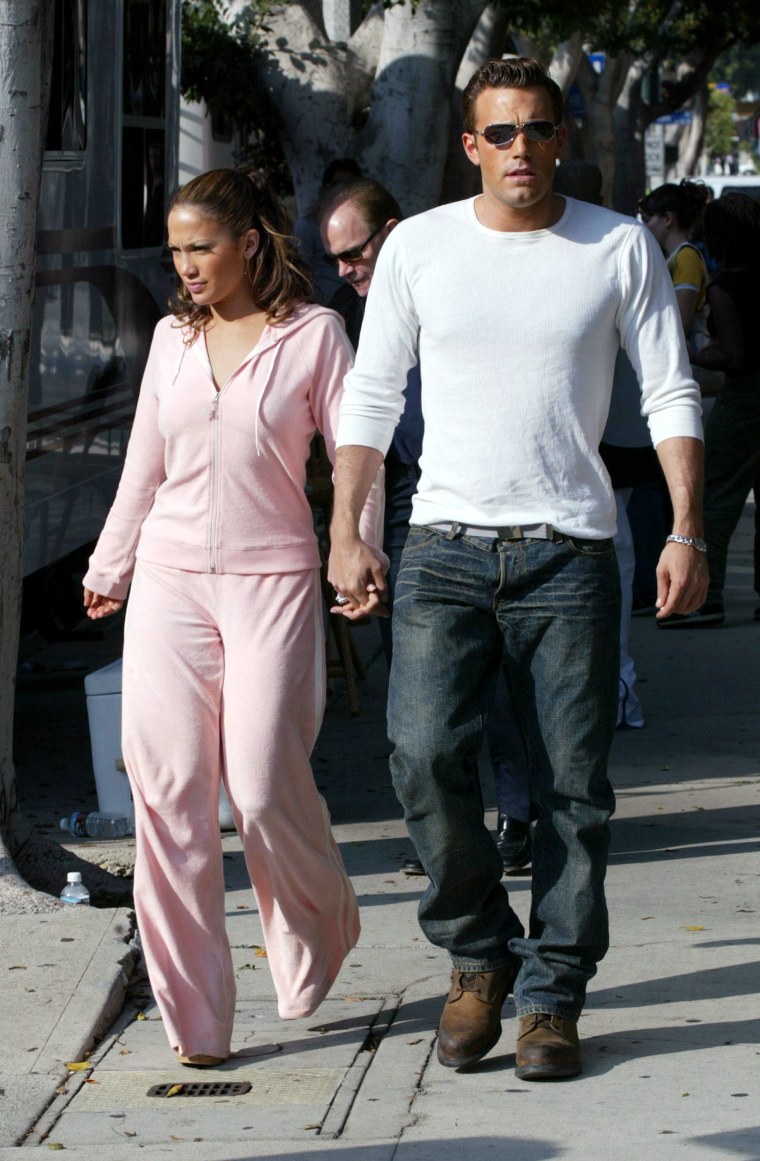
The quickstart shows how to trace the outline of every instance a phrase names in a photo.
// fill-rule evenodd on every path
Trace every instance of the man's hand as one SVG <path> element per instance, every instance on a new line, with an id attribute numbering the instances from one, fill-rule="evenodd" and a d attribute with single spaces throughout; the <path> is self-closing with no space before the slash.
<path id="1" fill-rule="evenodd" d="M 361 513 L 370 488 L 383 462 L 382 453 L 370 447 L 349 445 L 338 448 L 335 465 L 334 509 L 330 532 L 331 550 L 328 568 L 328 579 L 335 589 L 337 596 L 349 599 L 344 603 L 336 603 L 331 610 L 353 621 L 372 612 L 380 616 L 390 616 L 384 604 L 387 599 L 387 588 L 384 577 L 389 565 L 388 558 L 379 550 L 366 543 L 359 534 Z"/>
<path id="2" fill-rule="evenodd" d="M 665 545 L 657 567 L 658 594 L 656 603 L 658 608 L 656 619 L 663 620 L 674 613 L 685 614 L 696 610 L 705 602 L 709 584 L 709 576 L 706 555 L 691 547 L 674 542 L 670 542 Z"/>
<path id="3" fill-rule="evenodd" d="M 673 531 L 691 537 L 702 537 L 703 443 L 694 437 L 669 437 L 658 443 L 657 452 L 667 482 L 673 509 Z M 692 547 L 671 541 L 665 544 L 657 569 L 658 593 L 656 603 L 658 608 L 657 619 L 663 620 L 672 614 L 686 614 L 699 608 L 705 601 L 709 585 L 709 576 L 706 556 Z"/>
<path id="4" fill-rule="evenodd" d="M 385 554 L 375 549 L 357 537 L 333 538 L 328 568 L 328 579 L 340 596 L 348 599 L 346 603 L 335 603 L 330 612 L 341 614 L 351 621 L 372 613 L 386 617 L 390 615 L 385 605 L 387 598 L 387 587 L 384 577 L 388 567 L 388 560 Z"/>

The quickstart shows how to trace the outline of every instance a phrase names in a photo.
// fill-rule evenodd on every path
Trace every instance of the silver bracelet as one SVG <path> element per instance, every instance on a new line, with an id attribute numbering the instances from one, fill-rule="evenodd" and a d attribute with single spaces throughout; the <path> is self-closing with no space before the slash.
<path id="1" fill-rule="evenodd" d="M 691 537 L 673 533 L 666 537 L 666 542 L 673 542 L 683 544 L 693 548 L 702 553 L 707 553 L 707 546 L 706 542 L 703 538 L 695 537 Z"/>

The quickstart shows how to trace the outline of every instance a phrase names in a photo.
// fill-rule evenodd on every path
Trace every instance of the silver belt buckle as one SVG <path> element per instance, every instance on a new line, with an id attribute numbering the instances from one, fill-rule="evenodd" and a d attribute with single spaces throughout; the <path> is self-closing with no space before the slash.
<path id="1" fill-rule="evenodd" d="M 553 526 L 546 523 L 541 524 L 522 526 L 513 526 L 497 530 L 498 539 L 508 540 L 533 539 L 553 540 Z"/>

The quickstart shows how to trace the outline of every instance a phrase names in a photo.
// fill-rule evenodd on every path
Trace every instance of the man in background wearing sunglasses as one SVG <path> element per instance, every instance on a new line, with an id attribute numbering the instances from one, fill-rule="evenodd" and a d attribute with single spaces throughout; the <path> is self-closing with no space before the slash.
<path id="1" fill-rule="evenodd" d="M 327 261 L 346 282 L 327 304 L 343 316 L 348 336 L 356 351 L 358 347 L 366 300 L 379 254 L 390 233 L 402 218 L 401 209 L 392 194 L 379 183 L 370 179 L 355 179 L 327 191 L 319 203 L 317 212 Z M 413 498 L 419 479 L 419 460 L 422 448 L 423 426 L 420 398 L 421 389 L 419 365 L 415 363 L 408 371 L 404 395 L 404 409 L 385 457 L 385 500 L 383 549 L 389 560 L 387 583 L 388 605 L 391 609 L 396 579 L 409 528 Z M 392 654 L 392 627 L 389 619 L 382 619 L 379 626 L 389 667 Z M 417 874 L 417 862 L 414 858 L 406 869 Z"/>
<path id="2" fill-rule="evenodd" d="M 335 609 L 352 618 L 376 608 L 385 591 L 381 561 L 358 535 L 358 515 L 397 421 L 407 368 L 420 358 L 425 426 L 422 472 L 396 590 L 388 717 L 393 781 L 412 837 L 431 880 L 418 911 L 424 934 L 452 955 L 452 983 L 439 1025 L 438 1060 L 457 1069 L 478 1062 L 500 1039 L 502 1001 L 513 990 L 518 1017 L 517 1076 L 526 1080 L 562 1079 L 582 1071 L 577 1026 L 587 987 L 610 943 L 604 886 L 613 796 L 606 772 L 618 704 L 620 590 L 614 550 L 615 501 L 597 449 L 606 419 L 617 350 L 625 348 L 641 382 L 642 406 L 670 489 L 675 522 L 658 567 L 658 617 L 699 607 L 708 587 L 701 522 L 702 442 L 699 395 L 691 374 L 671 282 L 661 254 L 644 227 L 630 218 L 553 193 L 554 172 L 565 144 L 561 91 L 536 61 L 522 58 L 488 62 L 477 70 L 463 94 L 464 149 L 481 173 L 481 195 L 420 214 L 395 228 L 377 262 L 356 365 L 347 377 L 338 439 L 330 580 L 346 602 Z M 530 791 L 536 812 L 531 911 L 526 933 L 501 886 L 501 865 L 462 757 L 478 751 L 503 648 L 522 720 L 536 722 L 537 760 L 531 762 Z"/>

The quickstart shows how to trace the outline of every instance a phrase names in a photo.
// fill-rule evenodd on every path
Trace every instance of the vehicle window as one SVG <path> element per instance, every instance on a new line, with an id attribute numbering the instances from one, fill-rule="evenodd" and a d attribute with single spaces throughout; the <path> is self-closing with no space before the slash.
<path id="1" fill-rule="evenodd" d="M 51 79 L 50 106 L 45 150 L 59 152 L 82 152 L 86 147 L 86 100 L 87 94 L 86 59 L 87 28 L 85 0 L 56 0 L 54 44 Z"/>
<path id="2" fill-rule="evenodd" d="M 122 141 L 122 245 L 127 249 L 161 246 L 164 238 L 165 198 L 165 144 L 167 35 L 165 0 L 126 0 L 124 9 L 123 116 Z"/>

